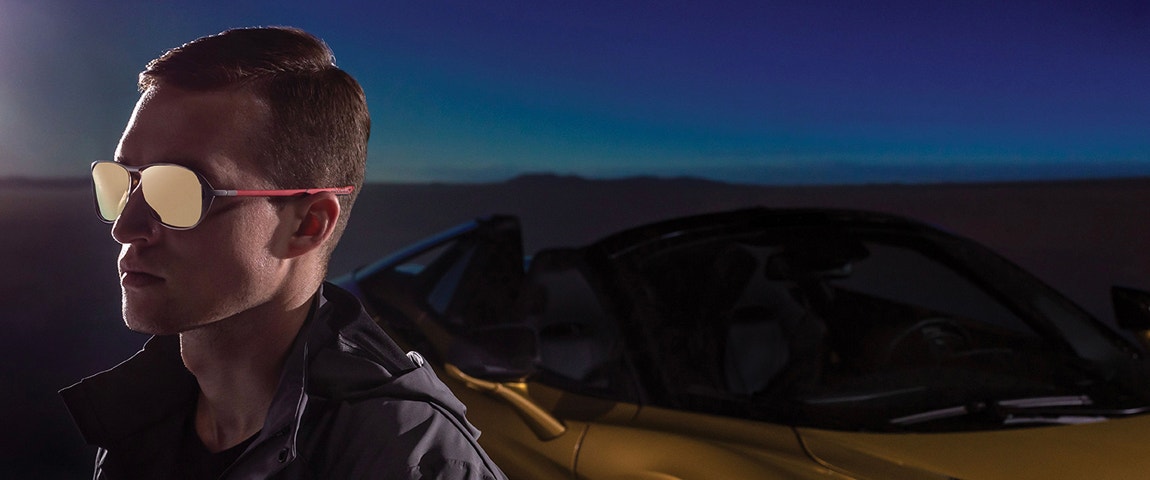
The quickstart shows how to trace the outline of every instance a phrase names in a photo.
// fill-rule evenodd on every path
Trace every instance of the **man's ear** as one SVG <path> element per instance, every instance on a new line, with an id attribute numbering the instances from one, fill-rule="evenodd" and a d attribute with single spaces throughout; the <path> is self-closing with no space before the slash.
<path id="1" fill-rule="evenodd" d="M 333 193 L 324 192 L 310 195 L 298 200 L 293 212 L 290 224 L 294 229 L 288 241 L 286 253 L 288 257 L 296 257 L 317 249 L 325 243 L 332 235 L 335 229 L 341 210 L 337 197 Z"/>

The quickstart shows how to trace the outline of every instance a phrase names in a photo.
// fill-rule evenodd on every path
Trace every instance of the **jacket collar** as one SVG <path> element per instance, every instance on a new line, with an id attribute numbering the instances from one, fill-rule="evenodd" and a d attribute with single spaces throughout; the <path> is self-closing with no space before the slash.
<path id="1" fill-rule="evenodd" d="M 264 478 L 288 464 L 298 456 L 297 442 L 300 422 L 308 402 L 307 388 L 307 362 L 311 333 L 326 317 L 329 307 L 321 286 L 314 297 L 308 317 L 290 348 L 274 395 L 262 429 L 240 458 L 224 475 L 230 478 Z"/>
<path id="2" fill-rule="evenodd" d="M 138 433 L 153 429 L 165 423 L 180 422 L 194 403 L 198 389 L 193 375 L 184 367 L 179 354 L 179 339 L 175 335 L 151 337 L 142 349 L 130 358 L 111 369 L 84 379 L 60 392 L 84 438 L 90 444 L 103 447 L 114 445 Z"/>

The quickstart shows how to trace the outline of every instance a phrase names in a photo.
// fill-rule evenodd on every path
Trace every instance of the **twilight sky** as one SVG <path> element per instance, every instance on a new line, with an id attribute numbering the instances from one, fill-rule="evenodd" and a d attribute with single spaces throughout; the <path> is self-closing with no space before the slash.
<path id="1" fill-rule="evenodd" d="M 522 173 L 551 172 L 600 178 L 638 175 L 693 176 L 748 183 L 795 184 L 973 181 L 1150 175 L 1150 4 L 1140 0 L 978 0 L 548 1 L 411 1 L 297 2 L 0 0 L 0 176 L 83 176 L 90 161 L 110 157 L 136 98 L 135 76 L 150 59 L 192 38 L 243 25 L 295 25 L 323 37 L 336 52 L 337 63 L 364 84 L 373 118 L 369 181 L 499 181 Z"/>

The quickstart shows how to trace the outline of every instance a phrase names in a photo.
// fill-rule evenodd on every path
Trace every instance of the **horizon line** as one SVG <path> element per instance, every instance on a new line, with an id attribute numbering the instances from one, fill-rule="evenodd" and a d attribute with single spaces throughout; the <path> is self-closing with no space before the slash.
<path id="1" fill-rule="evenodd" d="M 365 180 L 363 185 L 446 186 L 476 186 L 518 183 L 528 181 L 580 181 L 592 183 L 612 183 L 634 181 L 692 182 L 732 186 L 775 188 L 930 186 L 947 185 L 1005 185 L 1028 184 L 1059 184 L 1136 181 L 1150 180 L 1150 174 L 1136 175 L 1121 175 L 1088 177 L 1078 176 L 1034 178 L 972 179 L 926 179 L 918 181 L 901 180 L 842 182 L 738 182 L 692 175 L 670 175 L 642 174 L 608 177 L 598 177 L 568 173 L 542 172 L 526 172 L 503 179 L 491 180 Z M 48 176 L 38 177 L 22 175 L 0 176 L 0 188 L 27 187 L 68 187 L 89 186 L 90 179 L 85 176 Z"/>

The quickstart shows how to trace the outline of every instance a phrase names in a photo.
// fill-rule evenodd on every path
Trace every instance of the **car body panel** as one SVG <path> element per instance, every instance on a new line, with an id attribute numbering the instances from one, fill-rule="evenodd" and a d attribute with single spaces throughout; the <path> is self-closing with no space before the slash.
<path id="1" fill-rule="evenodd" d="M 816 464 L 804 451 L 791 427 L 676 411 L 655 407 L 643 407 L 633 420 L 622 424 L 597 422 L 589 428 L 581 449 L 576 470 L 580 478 L 672 478 L 695 479 L 718 478 L 794 479 L 833 479 L 850 478 Z"/>
<path id="2" fill-rule="evenodd" d="M 1146 459 L 1150 450 L 1146 440 L 1150 429 L 1150 416 L 1138 416 L 1087 424 L 1015 429 L 998 431 L 914 434 L 883 434 L 833 431 L 799 428 L 799 433 L 805 445 L 820 462 L 862 478 L 916 478 L 915 473 L 930 478 L 999 479 L 1040 478 L 1117 479 L 1142 479 L 1150 476 Z M 891 465 L 899 466 L 907 471 L 891 471 Z"/>

